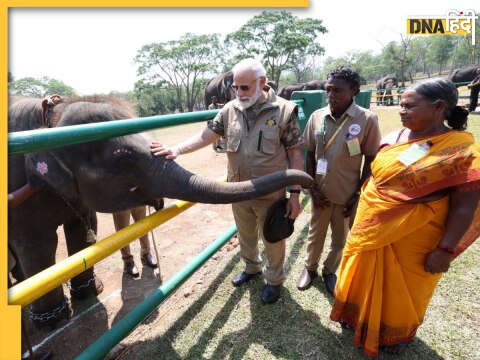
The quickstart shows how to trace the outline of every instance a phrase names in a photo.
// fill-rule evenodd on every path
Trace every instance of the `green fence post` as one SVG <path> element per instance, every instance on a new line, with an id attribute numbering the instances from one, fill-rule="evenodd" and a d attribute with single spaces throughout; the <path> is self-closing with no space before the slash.
<path id="1" fill-rule="evenodd" d="M 372 90 L 366 90 L 364 91 L 360 91 L 354 98 L 355 103 L 360 106 L 367 109 L 370 109 L 371 97 Z"/>

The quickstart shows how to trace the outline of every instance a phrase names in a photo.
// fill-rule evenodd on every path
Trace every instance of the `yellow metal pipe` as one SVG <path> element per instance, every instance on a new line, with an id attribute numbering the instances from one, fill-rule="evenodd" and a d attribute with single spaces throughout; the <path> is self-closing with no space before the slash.
<path id="1" fill-rule="evenodd" d="M 10 288 L 8 292 L 9 304 L 25 306 L 92 266 L 125 246 L 136 239 L 194 205 L 195 203 L 183 201 L 178 201 L 169 204 L 163 209 L 154 213 L 119 231 L 103 239 L 83 250 L 33 276 Z"/>

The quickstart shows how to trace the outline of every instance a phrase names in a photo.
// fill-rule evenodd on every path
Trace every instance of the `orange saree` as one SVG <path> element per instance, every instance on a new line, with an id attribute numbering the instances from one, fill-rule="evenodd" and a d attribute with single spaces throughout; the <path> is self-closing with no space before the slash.
<path id="1" fill-rule="evenodd" d="M 442 274 L 434 274 L 424 271 L 423 265 L 426 255 L 435 248 L 443 233 L 449 206 L 449 197 L 445 196 L 438 200 L 421 203 L 410 203 L 405 201 L 419 198 L 443 189 L 457 186 L 466 191 L 480 189 L 480 147 L 469 132 L 451 131 L 445 134 L 415 141 L 419 143 L 429 140 L 434 144 L 426 155 L 407 167 L 396 159 L 414 142 L 391 145 L 381 150 L 372 164 L 372 176 L 363 186 L 355 220 L 344 251 L 335 293 L 335 299 L 331 315 L 332 320 L 346 323 L 355 329 L 354 346 L 362 346 L 366 355 L 377 355 L 379 346 L 389 346 L 411 340 L 422 322 L 428 305 Z M 472 224 L 457 247 L 455 257 L 480 236 L 480 211 L 478 207 Z"/>

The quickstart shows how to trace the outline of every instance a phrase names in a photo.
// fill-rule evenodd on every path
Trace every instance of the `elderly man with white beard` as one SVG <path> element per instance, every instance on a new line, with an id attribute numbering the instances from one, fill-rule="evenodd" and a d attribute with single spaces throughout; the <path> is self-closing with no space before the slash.
<path id="1" fill-rule="evenodd" d="M 169 159 L 173 159 L 182 154 L 193 152 L 210 144 L 224 136 L 226 141 L 226 150 L 228 161 L 228 182 L 235 182 L 248 180 L 277 171 L 289 169 L 303 170 L 301 148 L 303 144 L 303 137 L 298 122 L 296 104 L 278 97 L 266 83 L 267 79 L 265 69 L 259 61 L 250 58 L 241 61 L 233 67 L 233 83 L 232 87 L 236 94 L 236 98 L 225 105 L 210 124 L 202 132 L 175 146 L 169 148 L 155 141 L 150 147 L 154 155 L 165 155 Z M 263 228 L 269 207 L 280 199 L 287 197 L 285 188 L 260 198 L 233 204 L 232 208 L 240 240 L 240 252 L 246 268 L 232 280 L 233 286 L 239 287 L 263 271 L 266 282 L 261 295 L 262 304 L 273 304 L 279 299 L 284 278 L 284 266 L 286 243 L 285 239 L 272 243 L 264 239 Z M 292 186 L 289 190 L 290 196 L 286 206 L 288 216 L 292 219 L 297 218 L 301 210 L 299 200 L 300 186 Z M 264 265 L 258 249 L 258 242 L 261 238 L 265 247 L 266 261 Z"/>

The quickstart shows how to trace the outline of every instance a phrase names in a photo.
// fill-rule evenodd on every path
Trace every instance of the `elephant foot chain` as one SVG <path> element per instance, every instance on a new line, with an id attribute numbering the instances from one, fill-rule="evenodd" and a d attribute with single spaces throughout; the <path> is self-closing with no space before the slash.
<path id="1" fill-rule="evenodd" d="M 42 313 L 37 313 L 33 311 L 31 305 L 27 310 L 30 317 L 37 327 L 41 327 L 52 326 L 52 329 L 64 316 L 69 320 L 71 316 L 68 297 L 64 296 L 64 299 L 59 306 L 50 311 Z"/>
<path id="2" fill-rule="evenodd" d="M 71 285 L 71 281 L 66 284 L 70 291 L 71 296 L 76 299 L 83 299 L 90 295 L 92 292 L 96 295 L 99 295 L 103 290 L 103 284 L 101 280 L 97 279 L 95 273 L 94 273 L 92 277 L 85 283 L 81 285 L 75 286 L 75 287 Z"/>

